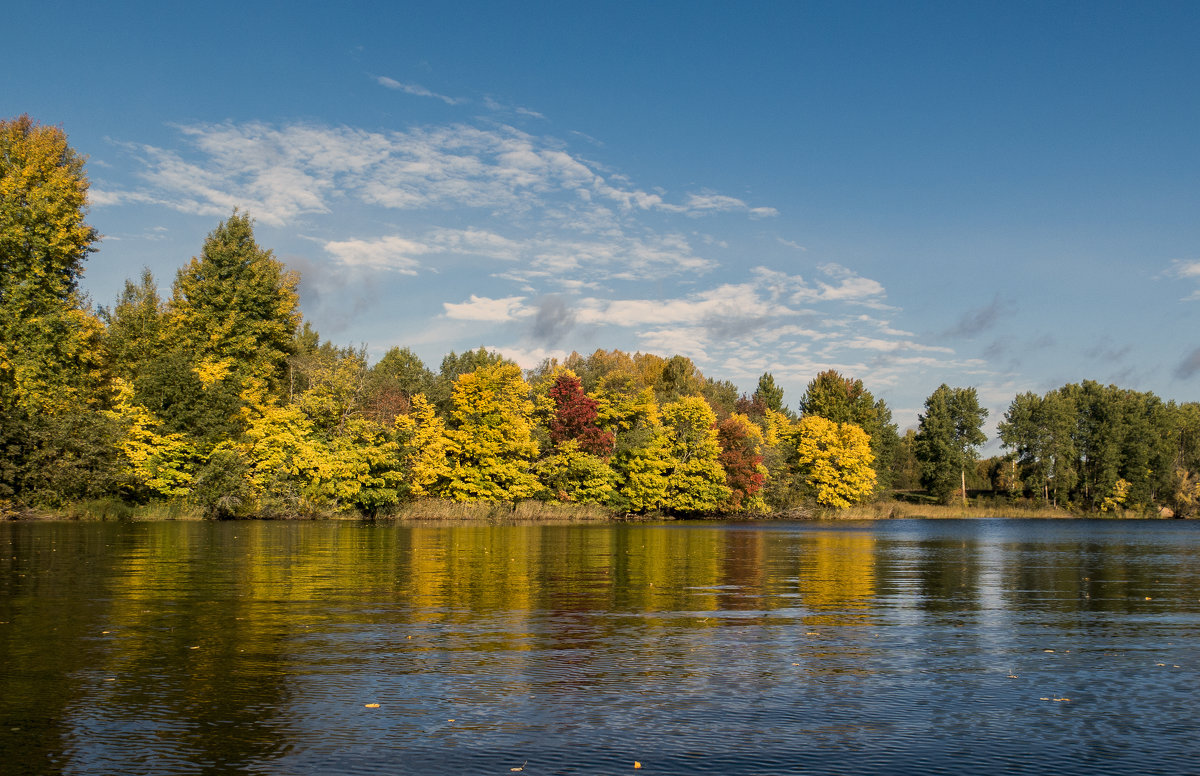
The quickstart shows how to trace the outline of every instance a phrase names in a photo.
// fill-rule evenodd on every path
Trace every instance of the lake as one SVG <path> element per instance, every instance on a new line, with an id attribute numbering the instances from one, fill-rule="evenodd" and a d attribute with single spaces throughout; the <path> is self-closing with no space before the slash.
<path id="1" fill-rule="evenodd" d="M 897 520 L 893 521 L 546 525 L 474 525 L 362 523 L 0 523 L 0 772 L 7 774 L 744 774 L 1200 774 L 1200 523 L 1176 521 Z"/>

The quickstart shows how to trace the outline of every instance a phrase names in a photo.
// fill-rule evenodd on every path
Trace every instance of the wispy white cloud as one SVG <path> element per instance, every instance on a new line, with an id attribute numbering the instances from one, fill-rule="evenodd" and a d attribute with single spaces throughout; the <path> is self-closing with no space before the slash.
<path id="1" fill-rule="evenodd" d="M 535 314 L 534 310 L 524 305 L 525 296 L 518 296 L 494 299 L 472 295 L 468 302 L 456 303 L 443 303 L 446 317 L 454 319 L 496 323 L 510 321 Z"/>
<path id="2" fill-rule="evenodd" d="M 415 275 L 420 262 L 416 257 L 432 252 L 429 246 L 397 236 L 389 236 L 374 240 L 366 240 L 356 239 L 325 242 L 324 249 L 341 264 L 351 267 L 393 271 L 403 274 Z"/>
<path id="3" fill-rule="evenodd" d="M 1175 260 L 1167 271 L 1167 275 L 1184 280 L 1196 282 L 1200 282 L 1200 260 Z M 1200 301 L 1200 288 L 1190 294 L 1182 298 L 1181 301 Z"/>
<path id="4" fill-rule="evenodd" d="M 179 125 L 186 147 L 177 150 L 146 145 L 129 148 L 141 159 L 144 189 L 124 195 L 149 198 L 182 211 L 202 215 L 227 214 L 235 205 L 245 208 L 267 223 L 282 225 L 306 214 L 328 213 L 346 199 L 390 209 L 411 210 L 470 208 L 517 214 L 567 208 L 561 212 L 575 214 L 561 223 L 615 224 L 614 218 L 649 211 L 695 215 L 739 209 L 754 217 L 774 209 L 750 206 L 735 198 L 712 194 L 690 195 L 681 203 L 670 202 L 661 194 L 640 189 L 568 152 L 559 140 L 537 137 L 505 124 L 425 126 L 397 132 L 370 132 L 351 128 L 296 124 L 277 126 L 259 122 Z M 97 204 L 118 204 L 122 201 L 102 192 Z M 394 82 L 398 87 L 417 94 L 422 88 Z"/>
<path id="5" fill-rule="evenodd" d="M 420 85 L 403 83 L 386 76 L 377 76 L 375 79 L 378 84 L 389 89 L 400 91 L 415 96 L 434 98 L 444 102 L 449 105 L 457 105 L 466 101 L 436 93 Z"/>
<path id="6" fill-rule="evenodd" d="M 526 108 L 518 106 L 511 106 L 500 102 L 492 97 L 488 96 L 483 99 L 484 105 L 490 110 L 503 113 L 511 113 L 530 118 L 542 120 L 546 118 L 542 113 Z"/>
<path id="7" fill-rule="evenodd" d="M 761 218 L 777 216 L 778 212 L 775 208 L 767 207 L 751 207 L 742 200 L 734 197 L 708 192 L 698 194 L 690 194 L 681 210 L 695 217 L 710 212 L 746 212 L 755 218 Z"/>
<path id="8" fill-rule="evenodd" d="M 884 287 L 878 281 L 860 276 L 848 268 L 835 263 L 826 263 L 817 268 L 829 281 L 819 280 L 812 286 L 806 286 L 796 291 L 792 298 L 794 302 L 829 301 L 839 301 L 858 304 L 879 309 L 892 309 L 883 302 L 887 295 Z"/>

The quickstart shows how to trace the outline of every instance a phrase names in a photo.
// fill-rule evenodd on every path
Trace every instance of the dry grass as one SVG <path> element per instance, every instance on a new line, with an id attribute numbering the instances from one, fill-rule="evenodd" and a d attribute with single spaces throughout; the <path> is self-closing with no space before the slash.
<path id="1" fill-rule="evenodd" d="M 530 500 L 520 502 L 516 504 L 479 502 L 469 503 L 432 499 L 425 499 L 402 505 L 386 515 L 380 515 L 380 519 L 393 519 L 401 521 L 493 522 L 611 522 L 637 518 L 599 506 Z"/>
<path id="2" fill-rule="evenodd" d="M 965 507 L 960 503 L 952 505 L 913 503 L 901 501 L 882 501 L 869 504 L 856 505 L 844 510 L 831 510 L 820 513 L 819 517 L 839 519 L 874 519 L 919 518 L 931 519 L 964 518 L 1071 518 L 1080 516 L 1065 509 L 1042 506 L 1028 506 L 1008 504 L 970 504 Z"/>

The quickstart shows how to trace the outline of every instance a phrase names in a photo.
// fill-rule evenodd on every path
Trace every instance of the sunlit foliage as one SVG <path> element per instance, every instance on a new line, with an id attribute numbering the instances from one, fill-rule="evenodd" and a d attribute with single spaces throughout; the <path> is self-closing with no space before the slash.
<path id="1" fill-rule="evenodd" d="M 842 508 L 867 499 L 875 488 L 875 473 L 872 467 L 873 460 L 868 437 L 862 429 L 851 423 L 836 423 L 816 415 L 809 415 L 801 418 L 792 431 L 795 448 L 795 466 L 812 492 L 817 503 L 826 506 Z"/>

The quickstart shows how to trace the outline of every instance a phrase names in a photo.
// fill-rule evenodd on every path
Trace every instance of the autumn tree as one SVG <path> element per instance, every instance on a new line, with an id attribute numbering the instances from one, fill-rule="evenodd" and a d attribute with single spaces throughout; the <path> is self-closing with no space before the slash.
<path id="1" fill-rule="evenodd" d="M 842 508 L 869 498 L 875 488 L 875 474 L 869 440 L 866 432 L 853 423 L 838 423 L 817 415 L 804 415 L 796 424 L 792 433 L 795 450 L 794 466 L 803 479 L 806 489 L 819 505 Z"/>
<path id="2" fill-rule="evenodd" d="M 878 488 L 891 487 L 899 439 L 896 425 L 892 421 L 891 410 L 882 399 L 876 400 L 860 379 L 844 376 L 835 370 L 826 370 L 810 381 L 798 405 L 802 416 L 816 415 L 837 423 L 851 423 L 858 426 L 868 434 L 874 459 Z"/>
<path id="3" fill-rule="evenodd" d="M 640 386 L 640 381 L 630 372 L 623 369 L 613 369 L 600 378 L 596 393 L 598 420 L 601 427 L 614 433 L 616 440 L 611 465 L 617 475 L 619 485 L 613 498 L 613 506 L 633 512 L 642 513 L 663 507 L 667 498 L 668 476 L 673 464 L 670 446 L 653 389 Z"/>
<path id="4" fill-rule="evenodd" d="M 715 511 L 732 497 L 730 489 L 725 483 L 726 474 L 720 463 L 720 452 L 715 413 L 702 397 L 691 396 L 682 398 L 663 408 L 663 424 L 666 430 L 671 460 L 665 506 L 672 511 L 686 513 L 698 513 Z"/>
<path id="5" fill-rule="evenodd" d="M 537 480 L 531 469 L 540 449 L 533 435 L 532 406 L 529 388 L 515 364 L 501 361 L 460 376 L 455 382 L 453 393 L 452 427 L 448 432 L 451 473 L 437 495 L 459 501 L 515 501 L 535 495 L 538 490 Z"/>
<path id="6" fill-rule="evenodd" d="M 612 454 L 616 435 L 610 430 L 602 429 L 598 423 L 598 401 L 584 394 L 580 379 L 570 370 L 561 370 L 547 394 L 553 402 L 554 410 L 549 423 L 550 441 L 557 446 L 567 441 L 574 441 L 580 451 L 604 458 Z"/>
<path id="7" fill-rule="evenodd" d="M 77 290 L 87 256 L 95 250 L 98 234 L 85 222 L 88 184 L 83 159 L 69 145 L 62 129 L 40 125 L 27 116 L 0 122 L 0 500 L 13 497 L 29 502 L 92 497 L 107 488 L 114 476 L 111 418 L 102 414 L 110 395 L 107 374 L 103 368 L 102 325 Z"/>
<path id="8" fill-rule="evenodd" d="M 915 440 L 914 452 L 921 466 L 923 486 L 937 499 L 948 503 L 955 490 L 961 485 L 963 502 L 966 503 L 966 470 L 977 459 L 977 448 L 987 440 L 981 427 L 988 413 L 979 403 L 975 388 L 952 388 L 943 384 L 925 401 L 925 412 L 919 416 L 919 427 Z"/>
<path id="9" fill-rule="evenodd" d="M 767 472 L 762 453 L 764 443 L 762 431 L 747 416 L 735 413 L 720 423 L 717 428 L 720 451 L 719 461 L 726 474 L 726 484 L 731 493 L 730 506 L 735 511 L 762 511 L 765 507 L 762 492 Z"/>
<path id="10" fill-rule="evenodd" d="M 449 443 L 446 426 L 424 394 L 418 393 L 412 397 L 410 413 L 396 418 L 394 432 L 399 448 L 400 470 L 403 474 L 409 496 L 419 498 L 432 496 L 449 483 L 452 473 L 448 457 Z"/>
<path id="11" fill-rule="evenodd" d="M 97 232 L 85 222 L 88 184 L 83 158 L 70 147 L 61 128 L 39 125 L 26 115 L 10 121 L 0 121 L 0 410 L 51 414 L 78 407 L 93 400 L 96 386 L 101 325 L 87 309 L 77 290 L 87 256 L 96 250 Z"/>
<path id="12" fill-rule="evenodd" d="M 454 409 L 454 393 L 456 382 L 460 377 L 484 368 L 502 364 L 516 365 L 513 361 L 502 356 L 499 352 L 481 347 L 475 350 L 466 351 L 460 354 L 452 351 L 443 358 L 439 371 L 426 392 L 427 397 L 444 417 L 449 417 Z"/>

